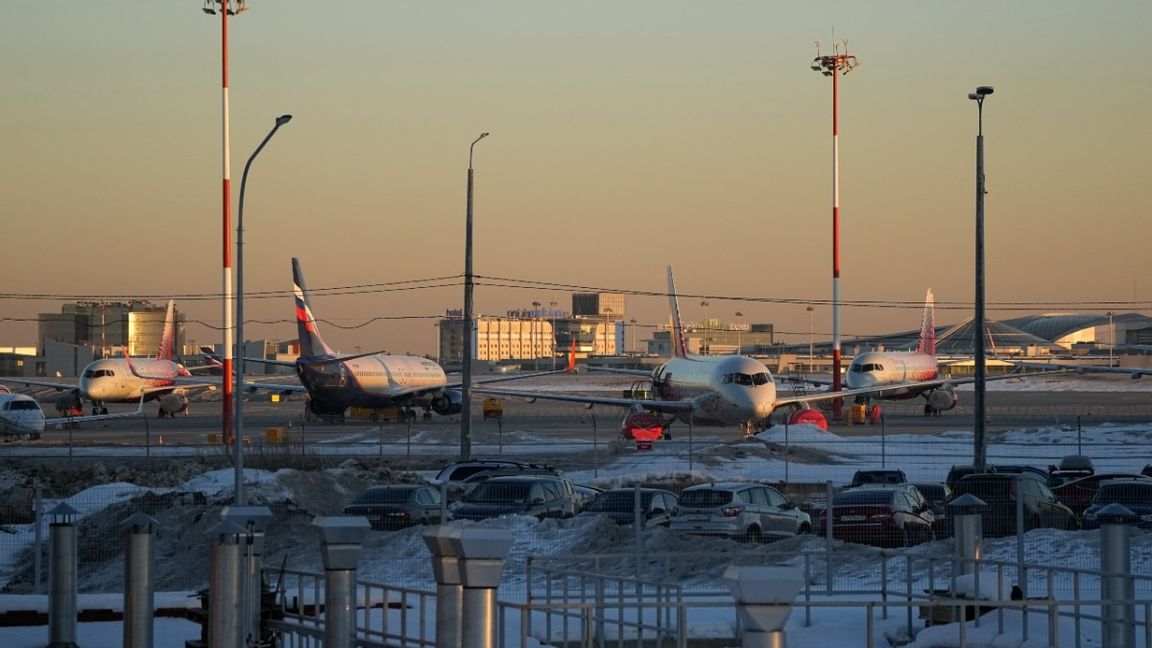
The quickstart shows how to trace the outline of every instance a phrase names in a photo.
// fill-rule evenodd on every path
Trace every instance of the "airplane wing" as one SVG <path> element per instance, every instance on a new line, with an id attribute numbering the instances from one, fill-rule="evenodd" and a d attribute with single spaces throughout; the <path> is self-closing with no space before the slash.
<path id="1" fill-rule="evenodd" d="M 946 384 L 953 385 L 969 384 L 976 382 L 974 377 L 953 378 L 948 376 L 927 381 L 889 384 L 875 387 L 845 390 L 834 392 L 829 391 L 781 398 L 777 402 L 777 407 L 793 404 L 807 403 L 838 398 L 874 395 L 881 395 L 887 392 L 905 393 L 926 391 L 938 388 Z M 995 381 L 1030 376 L 1034 376 L 1063 374 L 1068 372 L 1061 370 L 1025 374 L 1017 371 L 991 376 L 986 376 L 985 381 Z"/>
<path id="2" fill-rule="evenodd" d="M 45 427 L 65 425 L 72 425 L 80 423 L 100 421 L 139 416 L 143 415 L 145 398 L 141 397 L 137 410 L 130 412 L 124 412 L 109 414 L 65 417 L 45 418 Z"/>
<path id="3" fill-rule="evenodd" d="M 589 366 L 585 369 L 590 372 L 610 373 L 634 376 L 640 376 L 650 378 L 654 373 L 650 370 L 642 370 L 618 368 L 599 367 Z"/>
<path id="4" fill-rule="evenodd" d="M 590 406 L 595 405 L 606 405 L 626 408 L 639 405 L 647 410 L 672 413 L 692 411 L 694 406 L 691 400 L 671 401 L 607 397 L 587 396 L 559 393 L 499 388 L 480 387 L 472 391 L 483 394 L 522 398 L 529 400 L 541 399 L 580 403 Z"/>
<path id="5" fill-rule="evenodd" d="M 1017 363 L 1017 366 L 1034 369 L 1047 369 L 1049 370 L 1060 369 L 1067 373 L 1085 374 L 1090 373 L 1109 373 L 1130 375 L 1131 379 L 1139 379 L 1146 375 L 1152 375 L 1152 369 L 1132 367 L 1110 367 L 1088 366 L 1066 366 L 1049 363 L 1027 362 Z"/>
<path id="6" fill-rule="evenodd" d="M 129 362 L 128 366 L 135 377 L 148 380 L 159 380 L 170 381 L 173 385 L 151 388 L 146 393 L 150 394 L 156 392 L 169 390 L 174 386 L 179 386 L 184 388 L 207 387 L 219 387 L 223 385 L 223 379 L 211 380 L 186 376 L 150 376 L 140 374 L 133 363 Z M 303 385 L 297 384 L 278 384 L 263 382 L 244 381 L 241 388 L 247 391 L 263 390 L 276 391 L 283 393 L 303 393 L 307 391 Z"/>
<path id="7" fill-rule="evenodd" d="M 78 384 L 60 383 L 43 381 L 12 377 L 0 377 L 0 383 L 12 384 L 12 385 L 35 386 L 54 388 L 59 391 L 68 391 L 79 388 Z"/>

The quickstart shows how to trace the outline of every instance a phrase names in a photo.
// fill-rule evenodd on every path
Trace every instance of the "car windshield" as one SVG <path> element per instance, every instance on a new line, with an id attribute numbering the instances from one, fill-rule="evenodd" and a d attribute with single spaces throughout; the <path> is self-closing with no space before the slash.
<path id="1" fill-rule="evenodd" d="M 835 505 L 884 505 L 890 502 L 892 495 L 891 491 L 882 489 L 872 490 L 862 489 L 864 490 L 852 490 L 841 493 L 835 496 L 833 501 Z"/>
<path id="2" fill-rule="evenodd" d="M 529 490 L 529 484 L 525 482 L 499 482 L 487 481 L 479 484 L 463 499 L 468 502 L 481 503 L 514 503 L 521 504 L 527 501 Z"/>
<path id="3" fill-rule="evenodd" d="M 407 500 L 413 489 L 411 488 L 388 488 L 386 489 L 371 489 L 363 493 L 354 500 L 352 504 L 404 503 Z"/>
<path id="4" fill-rule="evenodd" d="M 1098 491 L 1093 501 L 1094 504 L 1106 504 L 1117 503 L 1128 507 L 1137 506 L 1149 506 L 1152 502 L 1152 484 L 1133 484 L 1129 483 L 1119 484 L 1109 484 L 1105 483 Z"/>
<path id="5" fill-rule="evenodd" d="M 603 493 L 594 500 L 585 510 L 593 512 L 608 512 L 631 511 L 634 507 L 634 493 L 630 491 L 613 492 Z M 652 499 L 652 493 L 641 493 L 642 507 L 646 506 Z"/>
<path id="6" fill-rule="evenodd" d="M 732 500 L 733 495 L 732 491 L 704 489 L 698 490 L 688 490 L 683 493 L 680 499 L 680 505 L 688 507 L 710 507 L 721 506 L 727 504 Z"/>

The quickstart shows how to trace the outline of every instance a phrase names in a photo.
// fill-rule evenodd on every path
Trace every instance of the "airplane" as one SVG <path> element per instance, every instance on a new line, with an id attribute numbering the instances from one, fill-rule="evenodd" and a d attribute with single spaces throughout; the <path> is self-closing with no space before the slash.
<path id="1" fill-rule="evenodd" d="M 12 392 L 6 387 L 0 385 L 0 437 L 5 439 L 18 438 L 38 439 L 47 427 L 60 425 L 71 426 L 81 423 L 137 416 L 143 413 L 144 398 L 140 398 L 138 410 L 131 412 L 86 416 L 67 416 L 56 418 L 47 418 L 38 401 L 27 395 Z"/>
<path id="2" fill-rule="evenodd" d="M 299 260 L 292 257 L 293 285 L 296 320 L 300 346 L 300 356 L 293 362 L 248 358 L 243 361 L 294 367 L 301 384 L 291 385 L 254 382 L 245 384 L 245 390 L 270 390 L 285 393 L 307 393 L 306 413 L 326 421 L 341 421 L 348 407 L 372 409 L 400 407 L 404 418 L 415 418 L 414 407 L 424 408 L 424 418 L 430 418 L 432 413 L 444 416 L 458 414 L 462 409 L 462 382 L 449 382 L 441 366 L 432 360 L 422 357 L 373 352 L 344 355 L 337 354 L 322 338 L 312 311 Z M 550 371 L 488 379 L 477 383 L 499 382 L 555 373 Z"/>
<path id="3" fill-rule="evenodd" d="M 936 351 L 934 312 L 934 296 L 930 288 L 926 295 L 918 345 L 914 351 L 871 351 L 858 354 L 848 366 L 845 375 L 845 383 L 849 390 L 864 391 L 855 399 L 859 403 L 871 407 L 871 400 L 900 400 L 921 397 L 925 399 L 924 412 L 926 416 L 938 415 L 956 407 L 959 399 L 954 386 L 976 382 L 974 377 L 956 379 L 939 375 L 939 361 Z M 1027 364 L 1017 363 L 1013 372 L 985 377 L 986 382 L 1018 377 L 1017 371 L 1026 368 Z M 808 382 L 823 384 L 819 379 L 813 379 Z"/>
<path id="4" fill-rule="evenodd" d="M 168 303 L 165 325 L 156 356 L 152 358 L 107 358 L 96 360 L 86 365 L 80 377 L 78 385 L 25 379 L 5 378 L 0 380 L 12 384 L 44 386 L 67 392 L 56 399 L 55 408 L 62 414 L 82 411 L 85 399 L 91 403 L 93 416 L 108 415 L 106 403 L 133 403 L 142 399 L 158 401 L 160 418 L 188 412 L 187 389 L 198 386 L 215 388 L 214 384 L 201 382 L 193 385 L 177 386 L 176 377 L 190 377 L 191 372 L 172 359 L 175 335 L 174 300 Z"/>
<path id="5" fill-rule="evenodd" d="M 744 355 L 704 356 L 687 354 L 685 333 L 681 320 L 672 267 L 667 268 L 669 298 L 672 321 L 672 358 L 652 371 L 617 369 L 601 371 L 649 377 L 655 399 L 600 397 L 502 388 L 478 387 L 475 392 L 502 396 L 577 402 L 589 405 L 612 405 L 631 409 L 628 417 L 637 419 L 636 425 L 648 425 L 640 419 L 651 419 L 650 413 L 665 415 L 665 429 L 676 420 L 694 423 L 740 426 L 747 437 L 770 425 L 770 418 L 778 408 L 791 406 L 797 408 L 794 417 L 806 410 L 811 403 L 853 396 L 875 390 L 847 390 L 779 397 L 772 374 L 760 360 Z"/>

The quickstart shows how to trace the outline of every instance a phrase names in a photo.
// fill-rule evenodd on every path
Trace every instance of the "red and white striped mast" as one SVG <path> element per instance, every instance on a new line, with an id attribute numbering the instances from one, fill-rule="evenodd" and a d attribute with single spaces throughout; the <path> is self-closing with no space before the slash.
<path id="1" fill-rule="evenodd" d="M 841 357 L 840 307 L 839 216 L 839 156 L 838 133 L 838 77 L 849 73 L 859 65 L 856 57 L 847 53 L 847 40 L 835 43 L 832 55 L 820 55 L 819 42 L 817 42 L 817 54 L 810 68 L 832 78 L 833 82 L 832 136 L 833 148 L 832 152 L 833 164 L 832 258 L 833 292 L 832 301 L 833 335 L 832 391 L 842 390 Z M 842 403 L 840 399 L 835 399 L 834 404 L 834 414 L 839 419 Z"/>
<path id="2" fill-rule="evenodd" d="M 226 444 L 234 442 L 233 415 L 234 398 L 233 379 L 233 353 L 234 341 L 232 259 L 231 254 L 230 142 L 229 99 L 228 16 L 245 11 L 245 0 L 206 0 L 202 10 L 209 15 L 221 14 L 222 88 L 222 132 L 223 136 L 222 157 L 222 205 L 223 225 L 222 250 L 223 272 L 222 276 L 223 292 L 223 317 L 222 400 L 222 436 Z"/>

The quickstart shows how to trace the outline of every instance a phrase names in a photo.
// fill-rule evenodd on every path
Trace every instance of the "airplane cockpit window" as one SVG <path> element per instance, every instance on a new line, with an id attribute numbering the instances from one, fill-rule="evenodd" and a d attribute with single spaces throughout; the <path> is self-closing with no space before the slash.
<path id="1" fill-rule="evenodd" d="M 39 409 L 39 405 L 34 401 L 17 400 L 10 402 L 9 407 L 10 410 L 34 410 Z"/>
<path id="2" fill-rule="evenodd" d="M 114 376 L 114 372 L 111 370 L 93 370 L 89 369 L 83 373 L 83 377 L 86 378 L 109 377 Z"/>
<path id="3" fill-rule="evenodd" d="M 753 375 L 753 380 L 754 384 L 758 386 L 766 384 L 772 381 L 771 380 L 768 374 L 764 372 L 761 372 Z"/>
<path id="4" fill-rule="evenodd" d="M 849 371 L 852 373 L 861 373 L 863 370 L 862 366 L 858 364 L 853 364 L 852 366 L 851 364 Z"/>
<path id="5" fill-rule="evenodd" d="M 741 385 L 748 386 L 753 386 L 753 378 L 751 375 L 743 373 L 736 373 L 735 376 L 736 382 Z"/>
<path id="6" fill-rule="evenodd" d="M 725 374 L 722 378 L 722 384 L 731 384 L 734 380 L 734 374 Z"/>

